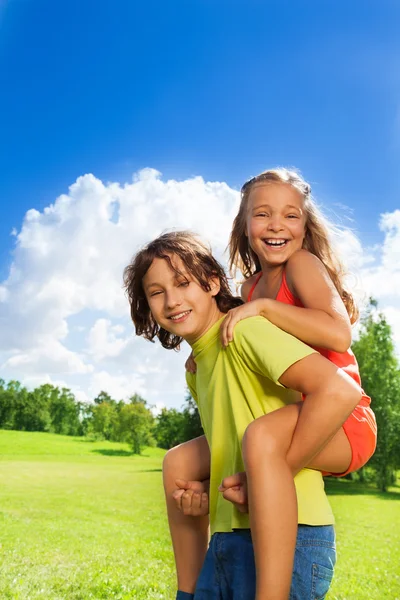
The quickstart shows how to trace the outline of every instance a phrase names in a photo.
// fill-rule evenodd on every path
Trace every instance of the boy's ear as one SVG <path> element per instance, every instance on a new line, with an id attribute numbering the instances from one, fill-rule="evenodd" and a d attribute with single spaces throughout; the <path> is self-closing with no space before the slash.
<path id="1" fill-rule="evenodd" d="M 210 290 L 213 297 L 214 297 L 219 294 L 220 288 L 220 281 L 218 277 L 215 277 L 210 280 Z"/>

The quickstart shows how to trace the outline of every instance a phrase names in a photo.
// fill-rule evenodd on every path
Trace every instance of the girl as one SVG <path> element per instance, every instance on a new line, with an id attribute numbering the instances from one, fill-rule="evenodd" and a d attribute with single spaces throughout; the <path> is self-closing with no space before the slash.
<path id="1" fill-rule="evenodd" d="M 239 268 L 245 278 L 241 293 L 246 304 L 229 312 L 221 328 L 221 339 L 225 346 L 232 340 L 234 326 L 239 320 L 260 314 L 279 327 L 317 349 L 332 362 L 346 372 L 360 385 L 360 378 L 356 359 L 349 348 L 351 340 L 351 324 L 357 320 L 358 312 L 351 294 L 344 289 L 342 267 L 331 246 L 330 229 L 312 200 L 310 187 L 297 172 L 281 168 L 264 172 L 245 183 L 241 191 L 241 205 L 233 226 L 230 242 L 230 267 Z M 369 398 L 364 394 L 361 401 L 351 415 L 337 413 L 330 402 L 316 404 L 310 396 L 306 402 L 286 407 L 253 422 L 246 433 L 242 446 L 244 462 L 249 479 L 248 499 L 257 571 L 257 599 L 288 599 L 292 571 L 295 533 L 297 523 L 295 502 L 292 490 L 294 475 L 305 466 L 338 476 L 357 470 L 368 461 L 376 447 L 376 425 Z M 195 471 L 203 473 L 202 465 L 187 465 L 185 474 L 174 471 L 174 460 L 183 463 L 184 444 L 165 466 L 165 476 L 196 480 Z M 243 496 L 234 488 L 243 480 L 243 476 L 224 479 L 221 490 L 227 499 L 243 503 Z"/>

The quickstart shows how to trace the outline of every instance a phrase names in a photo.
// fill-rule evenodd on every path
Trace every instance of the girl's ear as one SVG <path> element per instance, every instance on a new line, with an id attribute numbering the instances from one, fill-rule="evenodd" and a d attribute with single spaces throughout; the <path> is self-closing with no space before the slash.
<path id="1" fill-rule="evenodd" d="M 213 297 L 217 296 L 220 290 L 220 281 L 218 277 L 215 277 L 210 280 L 210 289 L 212 297 Z"/>

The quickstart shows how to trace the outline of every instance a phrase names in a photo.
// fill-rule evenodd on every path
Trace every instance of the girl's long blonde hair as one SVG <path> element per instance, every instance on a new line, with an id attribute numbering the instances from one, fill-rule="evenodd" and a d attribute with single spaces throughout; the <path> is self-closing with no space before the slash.
<path id="1" fill-rule="evenodd" d="M 254 185 L 261 183 L 280 183 L 292 186 L 302 195 L 304 202 L 304 207 L 306 218 L 305 235 L 302 247 L 318 257 L 324 265 L 331 279 L 342 299 L 350 318 L 352 324 L 358 320 L 359 312 L 352 295 L 344 286 L 345 268 L 333 248 L 331 239 L 337 229 L 324 217 L 311 195 L 311 187 L 297 171 L 281 168 L 276 168 L 265 171 L 247 181 L 241 189 L 241 202 L 239 210 L 234 222 L 229 242 L 229 250 L 230 256 L 229 265 L 232 272 L 238 269 L 246 279 L 250 277 L 255 273 L 261 271 L 260 261 L 255 253 L 250 247 L 246 233 L 246 222 L 249 196 Z"/>

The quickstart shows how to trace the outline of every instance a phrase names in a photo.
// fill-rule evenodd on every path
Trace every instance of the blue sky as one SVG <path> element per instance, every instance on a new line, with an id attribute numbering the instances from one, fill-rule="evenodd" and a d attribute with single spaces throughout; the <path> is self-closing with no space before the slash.
<path id="1" fill-rule="evenodd" d="M 195 1 L 138 3 L 127 0 L 90 2 L 85 0 L 63 3 L 50 0 L 8 0 L 1 20 L 0 67 L 2 78 L 0 105 L 1 156 L 2 172 L 0 183 L 2 258 L 11 241 L 6 239 L 11 227 L 19 227 L 26 209 L 46 206 L 82 173 L 91 172 L 104 179 L 129 179 L 133 171 L 149 165 L 176 179 L 198 174 L 209 180 L 223 180 L 236 187 L 249 175 L 273 164 L 296 164 L 317 186 L 321 202 L 335 200 L 353 208 L 360 233 L 371 233 L 370 219 L 375 222 L 378 211 L 394 209 L 399 192 L 400 82 L 400 7 L 397 2 L 341 1 Z"/>
<path id="2" fill-rule="evenodd" d="M 393 212 L 399 207 L 400 177 L 400 4 L 395 1 L 342 0 L 266 1 L 234 1 L 204 0 L 136 3 L 131 0 L 104 1 L 0 0 L 0 61 L 1 83 L 0 106 L 0 281 L 7 278 L 17 238 L 9 235 L 13 228 L 20 232 L 26 212 L 33 207 L 41 212 L 81 176 L 89 172 L 104 183 L 132 181 L 132 174 L 144 168 L 158 169 L 165 179 L 184 181 L 197 174 L 207 181 L 220 181 L 237 190 L 248 176 L 275 165 L 296 165 L 312 183 L 318 201 L 344 218 L 344 223 L 355 229 L 365 249 L 384 242 L 384 235 L 379 229 L 380 214 Z"/>

